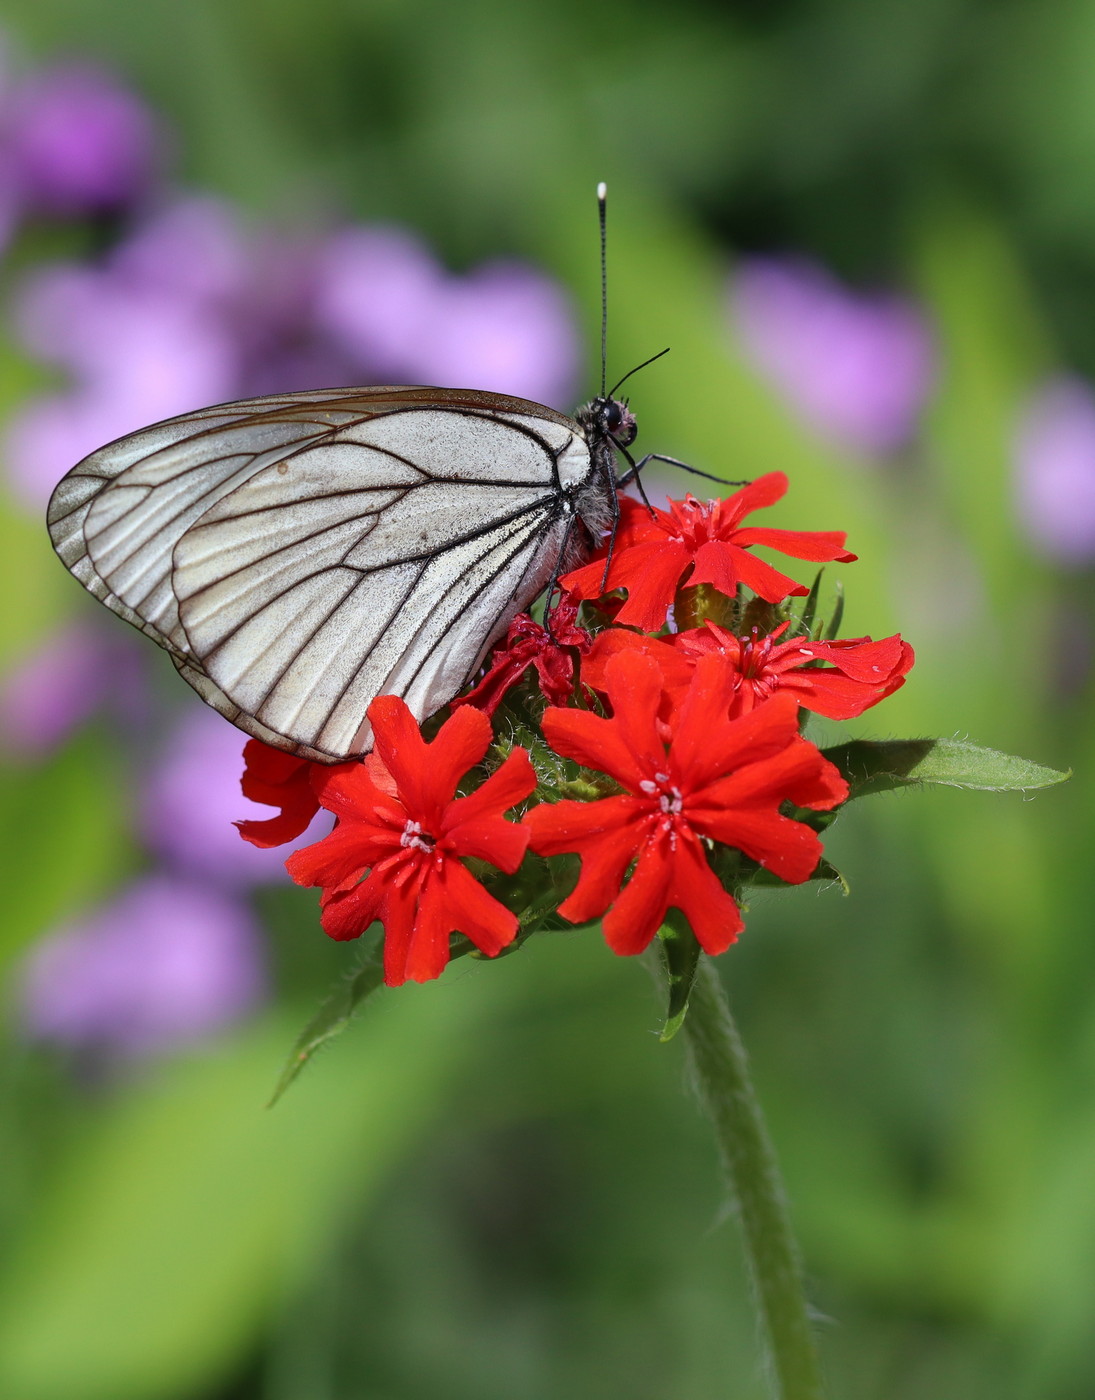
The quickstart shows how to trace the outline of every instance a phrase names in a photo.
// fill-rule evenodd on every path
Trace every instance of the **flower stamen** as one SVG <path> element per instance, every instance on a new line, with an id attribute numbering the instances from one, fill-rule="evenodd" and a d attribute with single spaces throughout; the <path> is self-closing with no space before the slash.
<path id="1" fill-rule="evenodd" d="M 435 838 L 424 831 L 421 823 L 408 819 L 400 839 L 400 846 L 404 848 L 413 848 L 431 854 L 435 846 Z"/>

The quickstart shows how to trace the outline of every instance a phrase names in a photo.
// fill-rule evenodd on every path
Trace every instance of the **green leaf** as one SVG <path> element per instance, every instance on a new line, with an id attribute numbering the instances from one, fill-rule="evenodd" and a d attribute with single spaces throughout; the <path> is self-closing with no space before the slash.
<path id="1" fill-rule="evenodd" d="M 383 941 L 379 925 L 374 925 L 372 941 L 361 957 L 357 967 L 350 975 L 339 983 L 299 1035 L 278 1079 L 268 1107 L 275 1105 L 318 1050 L 337 1036 L 349 1025 L 361 1003 L 383 984 Z"/>
<path id="2" fill-rule="evenodd" d="M 684 1022 L 700 956 L 700 947 L 691 928 L 684 919 L 673 910 L 668 914 L 666 923 L 659 929 L 658 938 L 667 973 L 668 997 L 666 1019 L 659 1036 L 661 1043 L 670 1042 Z"/>
<path id="3" fill-rule="evenodd" d="M 350 1024 L 362 1002 L 383 985 L 383 937 L 381 924 L 374 924 L 364 937 L 373 939 L 362 955 L 356 969 L 338 984 L 298 1037 L 280 1075 L 267 1107 L 273 1107 L 319 1049 L 341 1034 Z M 450 962 L 468 954 L 479 955 L 476 945 L 463 935 L 455 934 L 450 939 Z M 503 952 L 516 950 L 515 943 Z"/>
<path id="4" fill-rule="evenodd" d="M 824 756 L 836 766 L 849 783 L 851 798 L 901 787 L 925 783 L 992 791 L 1024 791 L 1051 786 L 1064 781 L 1071 776 L 1071 770 L 1063 772 L 961 740 L 940 739 L 885 741 L 856 741 L 824 750 Z"/>

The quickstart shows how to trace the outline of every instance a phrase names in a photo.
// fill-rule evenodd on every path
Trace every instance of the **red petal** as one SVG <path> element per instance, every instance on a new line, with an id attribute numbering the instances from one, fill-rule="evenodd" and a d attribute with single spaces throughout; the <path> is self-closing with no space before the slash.
<path id="1" fill-rule="evenodd" d="M 782 472 L 772 472 L 763 475 L 723 500 L 715 503 L 712 533 L 724 538 L 735 529 L 743 518 L 755 510 L 767 507 L 779 501 L 786 494 L 789 484 L 787 476 Z"/>
<path id="2" fill-rule="evenodd" d="M 325 932 L 332 938 L 339 941 L 347 941 L 361 936 L 379 916 L 385 892 L 384 880 L 371 875 L 368 879 L 348 891 L 337 895 L 324 902 L 321 922 Z"/>
<path id="3" fill-rule="evenodd" d="M 821 841 L 815 832 L 804 824 L 782 816 L 775 812 L 744 809 L 725 809 L 706 818 L 702 829 L 719 841 L 740 850 L 789 883 L 800 883 L 808 879 L 815 868 L 822 853 Z"/>
<path id="4" fill-rule="evenodd" d="M 671 502 L 669 512 L 653 507 L 653 514 L 644 502 L 627 495 L 619 495 L 620 514 L 616 538 L 617 547 L 628 547 L 636 543 L 653 541 L 662 542 L 665 536 L 672 536 L 679 532 L 678 523 L 674 516 Z M 607 551 L 607 545 L 601 548 L 602 559 Z"/>
<path id="5" fill-rule="evenodd" d="M 424 872 L 417 870 L 414 878 L 399 886 L 391 885 L 385 889 L 381 907 L 381 915 L 384 925 L 383 963 L 385 985 L 400 986 L 407 980 L 407 965 L 410 953 Z"/>
<path id="6" fill-rule="evenodd" d="M 692 684 L 680 708 L 672 749 L 675 766 L 688 793 L 696 794 L 713 781 L 745 765 L 756 766 L 786 749 L 798 735 L 798 706 L 790 695 L 777 695 L 752 712 L 734 720 L 726 719 L 729 701 L 734 692 L 735 669 L 719 655 L 710 655 L 698 659 Z"/>
<path id="7" fill-rule="evenodd" d="M 310 762 L 272 747 L 256 739 L 249 739 L 243 747 L 245 770 L 241 782 L 245 796 L 257 801 L 265 800 L 255 796 L 248 789 L 251 784 L 264 784 L 269 786 L 280 787 L 297 779 L 312 766 Z"/>
<path id="8" fill-rule="evenodd" d="M 604 938 L 615 953 L 625 956 L 637 954 L 647 947 L 665 918 L 673 875 L 673 854 L 666 836 L 661 834 L 643 845 L 634 873 L 603 920 Z"/>
<path id="9" fill-rule="evenodd" d="M 454 856 L 474 857 L 487 861 L 507 873 L 513 874 L 520 865 L 528 846 L 530 834 L 523 825 L 497 817 L 486 817 L 462 823 L 445 835 L 439 848 Z"/>
<path id="10" fill-rule="evenodd" d="M 235 823 L 243 838 L 256 846 L 270 848 L 293 840 L 306 830 L 319 808 L 319 804 L 310 784 L 311 769 L 319 766 L 276 749 L 252 738 L 244 746 L 245 769 L 241 779 L 243 796 L 254 802 L 281 809 L 279 815 L 261 819 L 244 819 Z"/>
<path id="11" fill-rule="evenodd" d="M 574 685 L 574 659 L 570 652 L 559 647 L 544 650 L 535 658 L 534 663 L 538 678 L 541 692 L 551 705 L 562 706 L 568 702 L 572 694 Z"/>
<path id="12" fill-rule="evenodd" d="M 737 562 L 740 579 L 759 596 L 772 603 L 777 603 L 789 596 L 806 596 L 809 591 L 804 585 L 799 584 L 769 564 L 743 549 Z"/>
<path id="13" fill-rule="evenodd" d="M 666 765 L 665 749 L 656 723 L 664 689 L 661 670 L 653 658 L 628 649 L 611 658 L 605 669 L 605 687 L 614 711 L 612 719 L 604 719 L 585 711 L 548 709 L 541 723 L 545 737 L 556 751 L 590 768 L 609 774 L 625 787 L 635 792 L 641 782 Z"/>
<path id="14" fill-rule="evenodd" d="M 693 837 L 689 839 L 680 839 L 674 864 L 673 881 L 668 902 L 684 914 L 703 949 L 713 955 L 723 952 L 734 942 L 744 927 L 739 908 L 729 893 L 725 890 L 707 861 L 701 841 Z"/>
<path id="15" fill-rule="evenodd" d="M 708 584 L 727 597 L 733 597 L 742 574 L 743 560 L 748 563 L 745 551 L 732 544 L 717 539 L 701 544 L 694 556 L 694 570 L 688 581 L 690 585 Z"/>
<path id="16" fill-rule="evenodd" d="M 604 568 L 603 561 L 597 561 L 564 576 L 561 582 L 582 598 L 597 598 L 616 588 L 627 588 L 628 596 L 615 619 L 620 623 L 635 626 L 651 632 L 663 626 L 681 576 L 691 561 L 691 551 L 682 543 L 669 540 L 662 535 L 658 540 L 622 546 L 618 542 L 607 585 L 602 586 Z"/>
<path id="17" fill-rule="evenodd" d="M 491 739 L 491 725 L 486 716 L 472 707 L 461 707 L 444 724 L 433 741 L 427 745 L 423 739 L 418 725 L 404 702 L 395 696 L 381 696 L 373 701 L 367 712 L 374 729 L 376 750 L 395 779 L 401 796 L 410 814 L 429 829 L 437 829 L 444 807 L 451 802 L 459 779 L 485 755 Z"/>
<path id="18" fill-rule="evenodd" d="M 288 843 L 304 833 L 319 809 L 319 805 L 309 790 L 299 795 L 294 794 L 291 800 L 286 800 L 281 814 L 265 819 L 242 819 L 234 822 L 243 839 L 258 847 L 270 848 Z"/>
<path id="19" fill-rule="evenodd" d="M 400 978 L 421 983 L 439 977 L 449 960 L 450 935 L 455 927 L 453 910 L 442 884 L 443 864 L 440 870 L 432 868 L 424 875 L 413 910 L 413 921 L 404 956 L 400 960 Z M 404 947 L 401 928 L 396 935 L 401 953 Z M 405 911 L 400 911 L 399 919 L 406 917 Z"/>
<path id="20" fill-rule="evenodd" d="M 645 799 L 628 796 L 615 796 L 591 802 L 565 800 L 554 803 L 543 803 L 528 812 L 523 823 L 531 832 L 531 849 L 538 854 L 550 855 L 573 851 L 582 852 L 589 841 L 602 836 L 610 836 L 627 828 L 647 815 L 653 806 Z"/>
<path id="21" fill-rule="evenodd" d="M 701 808 L 777 806 L 786 799 L 802 806 L 826 810 L 847 798 L 847 785 L 834 765 L 825 760 L 815 746 L 796 735 L 783 751 L 761 761 L 747 764 L 726 778 L 712 784 L 689 803 L 689 816 Z M 782 706 L 791 698 L 780 695 L 771 699 L 745 720 L 762 715 L 778 703 Z"/>
<path id="22" fill-rule="evenodd" d="M 479 949 L 489 956 L 494 956 L 513 941 L 519 930 L 519 923 L 515 914 L 503 905 L 458 861 L 444 861 L 436 888 L 446 907 L 446 916 L 450 931 L 461 932 L 473 941 Z"/>
<path id="23" fill-rule="evenodd" d="M 385 814 L 383 819 L 402 826 L 406 819 L 406 813 L 397 796 L 382 789 L 374 779 L 375 766 L 367 762 L 333 766 L 312 776 L 312 786 L 319 802 L 324 808 L 333 812 L 341 819 L 373 818 L 381 813 Z"/>
<path id="24" fill-rule="evenodd" d="M 438 834 L 454 834 L 463 823 L 480 821 L 485 818 L 501 818 L 501 813 L 508 810 L 535 790 L 537 782 L 536 775 L 526 751 L 516 747 L 496 771 L 473 792 L 452 802 L 445 812 Z"/>
<path id="25" fill-rule="evenodd" d="M 613 720 L 602 718 L 587 711 L 548 709 L 543 716 L 542 729 L 545 739 L 560 755 L 571 758 L 582 765 L 610 775 L 626 787 L 635 789 L 644 775 L 636 766 L 634 756 Z"/>
<path id="26" fill-rule="evenodd" d="M 453 707 L 471 705 L 489 716 L 493 714 L 508 692 L 521 678 L 534 659 L 532 654 L 522 656 L 511 652 L 496 660 L 485 675 L 472 690 L 452 701 Z"/>
<path id="27" fill-rule="evenodd" d="M 899 677 L 885 685 L 866 685 L 831 670 L 812 669 L 787 673 L 780 681 L 788 693 L 794 694 L 803 707 L 834 720 L 844 720 L 858 716 L 904 684 L 904 677 Z"/>
<path id="28" fill-rule="evenodd" d="M 560 912 L 573 922 L 582 922 L 600 915 L 616 896 L 627 868 L 643 840 L 643 823 L 649 819 L 650 804 L 631 797 L 615 797 L 589 803 L 567 801 L 535 807 L 524 819 L 532 834 L 531 848 L 543 855 L 577 852 L 582 856 L 581 874 L 575 890 L 560 906 Z"/>
<path id="29" fill-rule="evenodd" d="M 353 872 L 365 869 L 399 849 L 399 832 L 387 827 L 379 827 L 360 822 L 341 823 L 323 839 L 290 855 L 285 864 L 290 877 L 299 885 L 332 887 L 342 884 Z"/>
<path id="30" fill-rule="evenodd" d="M 735 543 L 742 546 L 763 545 L 800 559 L 818 562 L 827 561 L 854 562 L 858 556 L 845 551 L 846 531 L 797 531 L 791 530 L 748 527 L 735 532 Z"/>
<path id="31" fill-rule="evenodd" d="M 878 685 L 886 682 L 899 672 L 904 675 L 911 667 L 915 658 L 911 647 L 896 634 L 885 639 L 807 644 L 811 656 L 829 662 L 841 672 L 858 682 Z"/>

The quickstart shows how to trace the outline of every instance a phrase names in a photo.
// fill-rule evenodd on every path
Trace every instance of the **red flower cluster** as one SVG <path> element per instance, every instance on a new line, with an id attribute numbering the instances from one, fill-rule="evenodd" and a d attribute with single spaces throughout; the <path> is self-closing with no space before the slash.
<path id="1" fill-rule="evenodd" d="M 322 926 L 331 937 L 342 940 L 358 937 L 377 919 L 385 928 L 384 969 L 389 986 L 438 977 L 449 959 L 449 934 L 461 931 L 488 955 L 495 955 L 518 934 L 518 920 L 471 875 L 460 857 L 477 857 L 510 874 L 518 868 L 529 842 L 529 832 L 501 815 L 533 791 L 537 780 L 524 750 L 517 750 L 471 795 L 455 798 L 458 781 L 484 758 L 492 736 L 488 718 L 476 709 L 461 709 L 446 722 L 432 743 L 427 744 L 402 699 L 380 696 L 368 709 L 384 774 L 365 764 L 344 765 L 312 774 L 320 803 L 338 817 L 335 829 L 325 839 L 290 856 L 286 867 L 297 884 L 322 886 Z"/>
<path id="2" fill-rule="evenodd" d="M 800 706 L 839 720 L 857 715 L 900 688 L 913 662 L 912 648 L 899 637 L 825 642 L 785 634 L 789 624 L 741 637 L 710 622 L 673 635 L 642 635 L 625 624 L 658 633 L 681 585 L 708 584 L 740 610 L 742 585 L 771 604 L 809 591 L 750 554 L 753 545 L 767 545 L 802 559 L 851 561 L 842 533 L 743 528 L 744 516 L 783 497 L 787 478 L 772 472 L 721 502 L 677 501 L 661 512 L 621 498 L 621 521 L 607 581 L 603 556 L 565 576 L 570 589 L 544 626 L 525 614 L 514 619 L 479 683 L 453 701 L 453 713 L 429 744 L 401 699 L 381 696 L 369 708 L 376 749 L 365 761 L 326 767 L 290 757 L 253 740 L 245 747 L 244 795 L 280 809 L 275 818 L 237 823 L 245 840 L 272 846 L 298 837 L 321 805 L 337 817 L 332 833 L 288 858 L 287 869 L 297 883 L 320 886 L 323 928 L 335 939 L 355 938 L 377 919 L 384 926 L 384 979 L 391 985 L 437 977 L 448 962 L 450 934 L 460 932 L 493 957 L 518 936 L 518 919 L 465 863 L 468 858 L 514 874 L 529 848 L 544 858 L 574 852 L 582 863 L 577 885 L 557 909 L 575 923 L 603 916 L 606 940 L 621 955 L 645 949 L 672 907 L 683 913 L 704 951 L 723 952 L 743 928 L 738 904 L 711 862 L 721 847 L 734 849 L 790 884 L 810 878 L 822 852 L 813 827 L 786 814 L 785 806 L 825 811 L 846 800 L 848 787 L 832 764 L 798 732 Z M 504 695 L 531 667 L 549 704 L 540 728 L 555 757 L 538 776 L 526 751 L 517 748 L 465 797 L 456 786 L 485 761 L 491 741 L 491 721 Z M 605 590 L 627 589 L 610 624 L 595 637 L 577 622 L 581 599 L 597 599 Z M 584 800 L 539 801 L 518 821 L 504 815 L 535 793 L 555 798 L 568 762 Z"/>
<path id="3" fill-rule="evenodd" d="M 708 621 L 704 626 L 662 638 L 652 638 L 620 628 L 609 628 L 598 636 L 583 667 L 583 680 L 594 690 L 605 692 L 607 666 L 615 655 L 633 651 L 653 657 L 661 668 L 671 701 L 678 703 L 688 686 L 698 660 L 705 655 L 721 655 L 735 680 L 728 716 L 743 716 L 779 691 L 792 695 L 802 707 L 835 720 L 854 718 L 901 687 L 914 660 L 913 648 L 897 635 L 879 641 L 863 638 L 823 643 L 798 636 L 782 642 L 778 640 L 790 624 L 784 623 L 767 635 L 737 636 Z"/>
<path id="4" fill-rule="evenodd" d="M 659 719 L 664 689 L 662 673 L 652 658 L 627 651 L 608 662 L 605 683 L 613 714 L 609 720 L 581 710 L 549 710 L 544 717 L 544 736 L 556 751 L 615 778 L 625 794 L 588 803 L 571 801 L 540 805 L 527 815 L 534 850 L 545 855 L 578 851 L 583 860 L 581 880 L 559 911 L 577 923 L 604 914 L 605 937 L 615 952 L 633 955 L 647 946 L 671 906 L 684 912 L 701 946 L 709 953 L 724 952 L 743 927 L 738 907 L 709 866 L 704 837 L 738 849 L 791 884 L 808 880 L 822 853 L 814 830 L 778 813 L 788 799 L 803 808 L 829 809 L 847 797 L 847 784 L 816 748 L 798 735 L 796 704 L 780 696 L 748 718 L 726 721 L 734 685 L 733 672 L 716 656 L 699 660 L 685 697 L 668 725 Z M 623 885 L 631 861 L 637 862 L 631 878 Z"/>

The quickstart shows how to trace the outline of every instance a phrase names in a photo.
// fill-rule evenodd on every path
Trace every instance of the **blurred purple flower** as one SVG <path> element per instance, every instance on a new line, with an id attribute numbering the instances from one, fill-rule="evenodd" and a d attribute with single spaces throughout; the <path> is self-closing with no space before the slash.
<path id="1" fill-rule="evenodd" d="M 559 287 L 542 273 L 518 263 L 486 263 L 463 277 L 447 273 L 415 236 L 394 228 L 352 228 L 330 239 L 317 272 L 316 323 L 334 342 L 380 382 L 404 382 L 491 389 L 547 402 L 568 405 L 578 362 L 578 339 L 571 312 Z"/>
<path id="2" fill-rule="evenodd" d="M 153 874 L 136 881 L 114 900 L 86 918 L 47 937 L 33 949 L 23 965 L 21 983 L 22 1018 L 28 1035 L 79 1049 L 100 1049 L 126 1056 L 141 1056 L 166 1050 L 213 1033 L 257 1007 L 267 988 L 258 928 L 247 906 L 235 896 L 171 875 Z"/>
<path id="3" fill-rule="evenodd" d="M 236 210 L 227 202 L 207 196 L 193 195 L 178 198 L 143 221 L 114 249 L 110 264 L 121 283 L 193 301 L 207 307 L 229 305 L 237 299 L 251 272 L 251 251 Z"/>
<path id="4" fill-rule="evenodd" d="M 69 390 L 34 399 L 10 422 L 4 451 L 11 484 L 30 508 L 42 508 L 59 478 L 83 456 L 115 438 L 161 419 L 233 397 L 239 377 L 239 353 L 231 330 L 219 308 L 194 295 L 192 286 L 180 288 L 129 272 L 122 259 L 104 268 L 60 264 L 38 271 L 24 284 L 15 313 L 23 342 L 36 356 L 67 371 L 74 383 Z"/>
<path id="5" fill-rule="evenodd" d="M 249 394 L 363 383 L 406 382 L 481 387 L 566 405 L 577 359 L 577 335 L 561 290 L 541 273 L 515 264 L 486 264 L 465 277 L 449 276 L 412 235 L 385 229 L 351 228 L 320 244 L 246 233 L 228 207 L 210 199 L 180 200 L 144 222 L 99 265 L 55 264 L 29 276 L 17 297 L 16 327 L 30 353 L 68 374 L 70 388 L 32 400 L 10 422 L 4 447 L 10 481 L 27 506 L 39 510 L 59 478 L 88 452 L 156 420 Z"/>
<path id="6" fill-rule="evenodd" d="M 106 71 L 87 63 L 72 63 L 41 69 L 15 84 L 0 112 L 0 137 L 22 199 L 31 207 L 65 217 L 121 208 L 139 198 L 149 187 L 157 164 L 159 139 L 156 124 L 148 108 Z"/>
<path id="7" fill-rule="evenodd" d="M 742 260 L 731 286 L 731 309 L 735 331 L 749 357 L 807 423 L 836 443 L 867 454 L 888 454 L 903 445 L 913 433 L 933 380 L 934 360 L 932 338 L 922 313 L 912 301 L 890 294 L 865 294 L 849 291 L 821 266 L 800 258 L 755 257 Z"/>
<path id="8" fill-rule="evenodd" d="M 1095 393 L 1085 381 L 1064 375 L 1045 384 L 1028 403 L 1020 419 L 1015 443 L 1016 491 L 1018 510 L 1028 536 L 1043 553 L 1065 564 L 1081 566 L 1095 562 Z"/>
<path id="9" fill-rule="evenodd" d="M 246 800 L 241 793 L 242 751 L 247 737 L 213 710 L 195 703 L 170 735 L 161 760 L 148 777 L 141 803 L 141 836 L 146 845 L 173 868 L 236 887 L 285 880 L 284 863 L 291 850 L 315 840 L 331 821 L 322 813 L 305 836 L 292 846 L 262 850 L 242 840 L 232 822 L 243 817 L 268 818 L 272 809 Z"/>
<path id="10" fill-rule="evenodd" d="M 98 626 L 81 623 L 62 628 L 0 680 L 0 751 L 11 757 L 30 761 L 43 757 L 98 711 L 107 708 L 128 725 L 140 723 L 146 711 L 146 689 L 141 652 L 120 629 L 101 630 Z"/>

